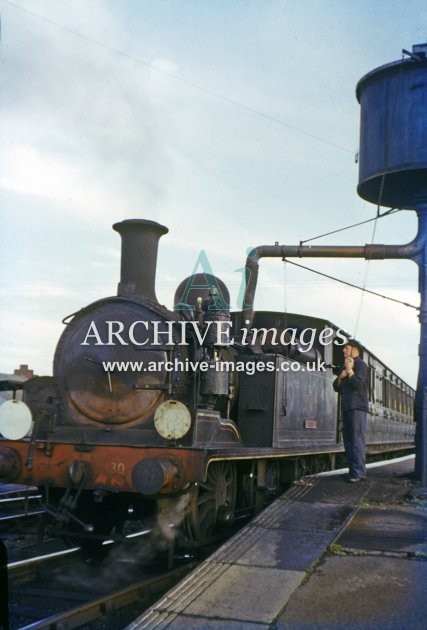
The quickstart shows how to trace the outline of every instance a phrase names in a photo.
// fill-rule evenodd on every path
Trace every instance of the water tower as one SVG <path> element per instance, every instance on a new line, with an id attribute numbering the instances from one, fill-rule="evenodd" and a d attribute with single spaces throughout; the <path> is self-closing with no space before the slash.
<path id="1" fill-rule="evenodd" d="M 363 77 L 357 85 L 356 94 L 361 106 L 359 173 L 358 194 L 366 200 L 380 206 L 416 210 L 418 217 L 418 235 L 402 257 L 413 259 L 419 265 L 419 289 L 421 297 L 421 304 L 419 317 L 421 326 L 419 353 L 420 358 L 416 400 L 417 438 L 416 474 L 427 485 L 427 267 L 427 44 L 413 46 L 412 52 L 404 50 L 402 60 L 379 67 Z"/>
<path id="2" fill-rule="evenodd" d="M 356 89 L 356 94 L 361 106 L 359 173 L 358 194 L 366 200 L 378 205 L 396 208 L 419 209 L 427 200 L 427 44 L 414 46 L 408 58 L 382 66 L 365 75 L 359 82 Z"/>

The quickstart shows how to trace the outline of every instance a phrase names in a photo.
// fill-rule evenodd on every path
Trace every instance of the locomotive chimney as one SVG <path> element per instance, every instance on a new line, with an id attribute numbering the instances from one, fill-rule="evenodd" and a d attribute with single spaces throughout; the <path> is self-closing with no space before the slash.
<path id="1" fill-rule="evenodd" d="M 155 292 L 155 281 L 158 243 L 161 236 L 168 232 L 167 228 L 153 221 L 138 219 L 131 219 L 114 224 L 112 228 L 119 233 L 122 239 L 121 262 L 121 274 L 118 292 L 118 296 L 137 296 L 157 303 Z"/>

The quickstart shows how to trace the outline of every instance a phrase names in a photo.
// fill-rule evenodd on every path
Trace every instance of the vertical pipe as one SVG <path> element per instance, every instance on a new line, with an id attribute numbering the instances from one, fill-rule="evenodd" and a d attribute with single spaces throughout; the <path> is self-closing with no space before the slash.
<path id="1" fill-rule="evenodd" d="M 419 418 L 417 425 L 416 444 L 416 457 L 415 474 L 420 483 L 423 487 L 427 486 L 427 388 L 424 387 L 422 403 L 422 418 Z"/>
<path id="2" fill-rule="evenodd" d="M 417 387 L 415 402 L 416 434 L 416 453 L 415 472 L 416 478 L 420 480 L 422 485 L 427 485 L 427 201 L 424 203 L 419 203 L 417 210 L 419 224 L 418 237 L 423 244 L 423 248 L 417 259 L 419 270 L 419 289 L 421 300 L 419 317 L 420 325 L 419 364 Z"/>

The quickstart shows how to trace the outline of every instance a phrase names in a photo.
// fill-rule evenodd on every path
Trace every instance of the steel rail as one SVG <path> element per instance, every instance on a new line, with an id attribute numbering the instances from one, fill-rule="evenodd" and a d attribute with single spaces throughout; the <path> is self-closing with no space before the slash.
<path id="1" fill-rule="evenodd" d="M 20 628 L 20 630 L 57 630 L 61 627 L 76 628 L 83 624 L 108 615 L 135 602 L 148 603 L 151 598 L 175 585 L 177 581 L 195 568 L 198 563 L 193 562 L 181 567 L 177 568 L 164 574 L 131 585 L 113 593 L 106 595 L 63 612 L 58 613 L 39 621 L 34 622 Z"/>

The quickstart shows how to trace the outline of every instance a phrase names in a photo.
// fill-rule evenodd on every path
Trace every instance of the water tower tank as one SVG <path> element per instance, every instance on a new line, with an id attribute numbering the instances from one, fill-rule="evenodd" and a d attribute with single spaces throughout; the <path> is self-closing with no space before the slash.
<path id="1" fill-rule="evenodd" d="M 427 197 L 427 44 L 413 46 L 413 53 L 408 53 L 409 57 L 380 67 L 365 75 L 359 82 L 356 89 L 356 94 L 361 106 L 359 173 L 358 195 L 373 203 L 389 207 L 408 208 L 416 208 L 420 200 Z"/>

